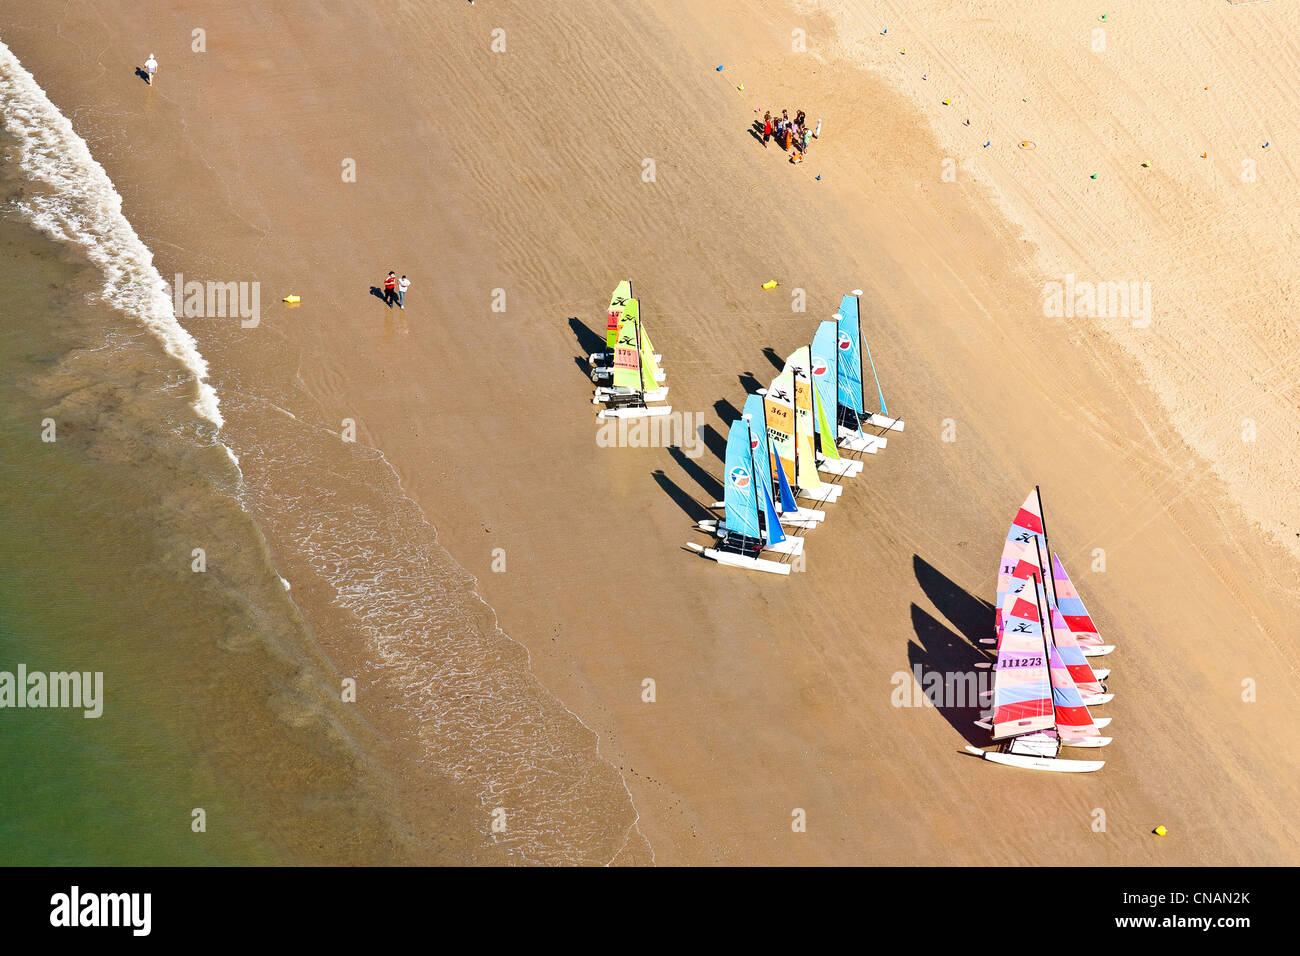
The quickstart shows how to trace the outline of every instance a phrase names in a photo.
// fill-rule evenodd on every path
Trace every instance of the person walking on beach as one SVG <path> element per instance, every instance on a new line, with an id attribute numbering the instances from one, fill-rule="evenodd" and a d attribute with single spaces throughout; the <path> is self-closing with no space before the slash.
<path id="1" fill-rule="evenodd" d="M 812 135 L 811 130 L 804 128 L 802 135 L 802 152 L 807 153 L 809 149 Z"/>
<path id="2" fill-rule="evenodd" d="M 394 272 L 390 271 L 385 279 L 383 284 L 384 294 L 384 301 L 390 307 L 396 299 L 396 294 L 397 278 Z"/>
<path id="3" fill-rule="evenodd" d="M 158 64 L 152 51 L 144 65 L 144 71 L 146 75 L 146 81 L 149 85 L 153 86 L 153 79 L 158 69 Z"/>
<path id="4" fill-rule="evenodd" d="M 773 132 L 773 124 L 770 111 L 765 113 L 764 119 L 763 140 L 763 144 L 766 149 Z"/>
<path id="5" fill-rule="evenodd" d="M 403 275 L 398 282 L 398 299 L 399 309 L 404 309 L 404 296 L 411 283 L 407 277 Z"/>

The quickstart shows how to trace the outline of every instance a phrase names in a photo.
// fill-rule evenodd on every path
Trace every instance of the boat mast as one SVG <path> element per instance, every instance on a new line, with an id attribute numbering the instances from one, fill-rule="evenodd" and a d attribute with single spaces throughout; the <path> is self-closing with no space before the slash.
<path id="1" fill-rule="evenodd" d="M 761 524 L 756 519 L 756 524 L 759 528 L 760 541 L 762 540 L 764 527 L 767 523 L 766 509 L 762 505 L 757 494 L 757 483 L 756 479 L 758 474 L 754 459 L 754 441 L 752 433 L 753 426 L 750 415 L 742 415 L 742 419 L 747 425 L 747 439 L 749 446 L 750 472 L 752 477 L 751 484 L 754 490 L 756 518 L 761 519 Z M 770 529 L 768 529 L 768 537 L 770 538 Z"/>
<path id="2" fill-rule="evenodd" d="M 1045 565 L 1040 556 L 1040 566 L 1043 572 L 1044 586 L 1045 595 L 1049 598 L 1052 608 L 1057 606 L 1053 572 L 1051 567 L 1052 557 L 1046 526 L 1045 511 L 1039 486 L 1035 484 L 1035 491 L 1040 507 L 1040 519 L 1043 529 L 1043 548 L 1045 552 Z"/>
<path id="3" fill-rule="evenodd" d="M 792 487 L 792 493 L 797 494 L 800 487 L 798 483 L 798 438 L 797 373 L 792 366 L 791 371 L 792 390 L 790 398 L 792 413 L 792 434 L 793 438 L 792 457 L 792 475 L 787 477 Z"/>
<path id="4" fill-rule="evenodd" d="M 1056 744 L 1054 757 L 1059 756 L 1060 748 L 1060 733 L 1055 723 L 1055 694 L 1051 679 L 1050 649 L 1048 643 L 1048 629 L 1050 625 L 1043 615 L 1043 609 L 1041 601 L 1046 599 L 1045 588 L 1040 601 L 1039 575 L 1035 575 L 1035 589 L 1036 603 L 1040 619 L 1040 629 L 1044 647 L 1044 662 L 1047 668 L 1048 680 L 1049 702 L 1053 709 L 1052 713 Z"/>
<path id="5" fill-rule="evenodd" d="M 638 307 L 638 315 L 635 327 L 636 337 L 636 351 L 638 367 L 637 384 L 643 404 L 645 396 L 643 359 L 641 345 L 641 331 L 640 312 Z"/>

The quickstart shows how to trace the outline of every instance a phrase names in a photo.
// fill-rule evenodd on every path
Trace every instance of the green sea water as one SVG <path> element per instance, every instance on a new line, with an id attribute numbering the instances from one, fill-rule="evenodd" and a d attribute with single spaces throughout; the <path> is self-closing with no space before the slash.
<path id="1" fill-rule="evenodd" d="M 99 271 L 24 222 L 11 203 L 20 185 L 10 176 L 0 203 L 0 670 L 103 672 L 103 714 L 87 719 L 81 710 L 0 708 L 0 864 L 203 864 L 400 861 L 403 857 L 359 759 L 347 718 L 332 711 L 324 664 L 314 658 L 305 628 L 273 568 L 255 524 L 241 506 L 239 473 L 227 452 L 192 408 L 193 381 L 133 319 L 96 298 Z"/>

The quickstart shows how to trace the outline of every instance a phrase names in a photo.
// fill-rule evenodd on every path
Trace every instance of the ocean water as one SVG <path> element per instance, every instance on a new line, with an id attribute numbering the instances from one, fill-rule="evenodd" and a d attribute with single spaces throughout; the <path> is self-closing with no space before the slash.
<path id="1" fill-rule="evenodd" d="M 173 315 L 171 293 L 121 209 L 121 199 L 88 147 L 9 50 L 0 42 L 0 523 L 0 670 L 103 672 L 104 713 L 93 720 L 74 710 L 0 710 L 0 864 L 110 864 L 610 862 L 628 843 L 637 818 L 620 774 L 599 756 L 595 737 L 535 681 L 524 648 L 501 632 L 470 577 L 436 542 L 436 533 L 379 451 L 338 441 L 276 357 L 227 369 L 216 383 L 194 339 Z M 366 709 L 340 700 L 340 679 L 362 671 Z M 504 809 L 510 826 L 494 830 L 492 812 Z"/>

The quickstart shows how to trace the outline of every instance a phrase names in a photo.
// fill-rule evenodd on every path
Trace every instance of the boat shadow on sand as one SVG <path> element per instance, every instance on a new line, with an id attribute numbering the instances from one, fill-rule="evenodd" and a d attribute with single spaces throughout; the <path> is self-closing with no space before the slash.
<path id="1" fill-rule="evenodd" d="M 978 639 L 993 635 L 994 615 L 992 605 L 972 595 L 916 554 L 914 558 L 914 572 L 925 594 L 945 619 L 958 629 L 953 629 L 915 603 L 910 608 L 916 641 L 908 644 L 909 669 L 914 673 L 918 666 L 924 678 L 935 673 L 942 675 L 942 683 L 936 687 L 931 679 L 922 684 L 923 692 L 937 691 L 939 699 L 934 700 L 935 707 L 963 737 L 969 743 L 981 747 L 989 744 L 988 732 L 973 724 L 984 715 L 978 696 L 979 691 L 991 686 L 991 670 L 976 669 L 976 663 L 992 662 L 992 656 L 978 643 Z"/>
<path id="2" fill-rule="evenodd" d="M 589 356 L 595 353 L 601 353 L 607 350 L 605 338 L 585 324 L 580 318 L 573 316 L 568 319 L 569 326 L 574 334 L 580 353 L 574 357 L 574 363 L 583 373 L 585 378 L 590 376 Z"/>
<path id="3" fill-rule="evenodd" d="M 722 482 L 687 455 L 682 449 L 676 446 L 670 446 L 667 450 L 684 472 L 696 482 L 708 497 L 709 502 L 721 500 L 724 494 Z"/>
<path id="4" fill-rule="evenodd" d="M 667 476 L 661 468 L 652 472 L 652 476 L 666 494 L 695 522 L 716 517 L 713 513 L 687 491 Z"/>

